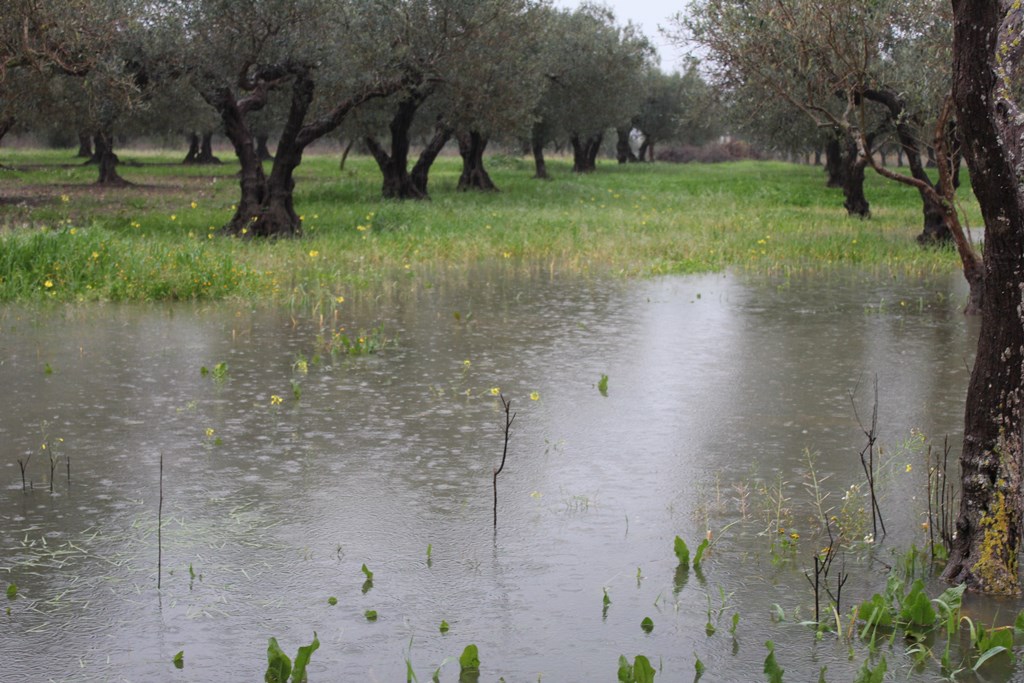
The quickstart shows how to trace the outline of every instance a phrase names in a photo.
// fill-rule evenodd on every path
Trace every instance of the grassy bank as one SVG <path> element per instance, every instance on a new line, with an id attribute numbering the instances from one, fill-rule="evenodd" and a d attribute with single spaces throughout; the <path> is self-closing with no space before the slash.
<path id="1" fill-rule="evenodd" d="M 922 224 L 917 192 L 871 175 L 866 190 L 874 215 L 868 222 L 846 217 L 840 190 L 825 188 L 822 169 L 776 162 L 745 162 L 711 165 L 600 165 L 597 174 L 576 177 L 565 161 L 551 161 L 552 181 L 532 180 L 532 164 L 524 159 L 498 156 L 488 159 L 493 178 L 502 191 L 492 194 L 456 192 L 459 159 L 440 158 L 431 175 L 431 202 L 381 201 L 379 172 L 370 158 L 351 158 L 340 172 L 337 155 L 308 156 L 297 173 L 296 208 L 305 221 L 303 239 L 268 243 L 220 237 L 216 230 L 229 219 L 238 194 L 235 165 L 183 167 L 179 155 L 124 152 L 121 174 L 136 186 L 102 191 L 93 184 L 96 168 L 80 166 L 68 152 L 4 151 L 0 182 L 0 301 L 44 299 L 121 301 L 235 298 L 289 302 L 298 295 L 324 300 L 427 266 L 452 267 L 484 260 L 507 261 L 510 267 L 541 262 L 560 271 L 637 275 L 714 271 L 732 267 L 757 273 L 802 272 L 850 266 L 886 273 L 944 272 L 960 267 L 952 250 L 922 249 L 913 241 Z M 972 197 L 967 208 L 973 226 L 981 225 Z"/>

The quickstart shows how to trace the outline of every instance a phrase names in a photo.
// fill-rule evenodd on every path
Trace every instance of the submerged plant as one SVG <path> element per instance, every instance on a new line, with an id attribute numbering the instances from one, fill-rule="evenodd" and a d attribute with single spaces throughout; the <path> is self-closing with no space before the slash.
<path id="1" fill-rule="evenodd" d="M 283 651 L 274 637 L 269 638 L 267 653 L 268 665 L 264 678 L 265 683 L 303 683 L 306 679 L 306 669 L 313 653 L 318 649 L 320 644 L 315 631 L 311 645 L 300 647 L 293 662 Z"/>
<path id="2" fill-rule="evenodd" d="M 638 655 L 634 658 L 634 662 L 630 664 L 626 657 L 619 655 L 618 680 L 621 683 L 653 683 L 656 671 L 651 665 L 649 660 L 646 656 Z"/>

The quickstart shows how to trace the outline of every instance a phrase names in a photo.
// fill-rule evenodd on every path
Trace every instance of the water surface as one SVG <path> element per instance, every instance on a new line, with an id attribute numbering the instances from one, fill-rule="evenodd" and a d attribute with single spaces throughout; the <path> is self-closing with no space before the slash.
<path id="1" fill-rule="evenodd" d="M 928 542 L 921 528 L 926 468 L 918 433 L 957 448 L 977 327 L 958 312 L 965 292 L 957 278 L 894 280 L 856 274 L 790 280 L 718 275 L 627 281 L 562 276 L 548 269 L 502 266 L 419 274 L 364 297 L 347 296 L 336 318 L 230 305 L 81 306 L 0 310 L 0 522 L 0 576 L 19 587 L 5 627 L 5 675 L 14 680 L 260 680 L 269 636 L 290 654 L 319 634 L 309 680 L 403 681 L 408 657 L 422 681 L 470 642 L 480 646 L 483 680 L 615 681 L 618 655 L 647 655 L 670 681 L 691 678 L 696 654 L 707 664 L 706 681 L 759 680 L 769 637 L 790 680 L 808 680 L 827 664 L 829 680 L 851 680 L 864 657 L 849 661 L 847 648 L 793 623 L 809 616 L 813 601 L 803 572 L 820 543 L 806 486 L 809 452 L 836 510 L 846 489 L 863 481 L 860 459 L 878 385 L 878 433 L 884 454 L 883 503 L 890 535 L 873 551 L 850 549 L 849 604 L 882 589 L 895 552 Z M 332 356 L 316 341 L 343 327 L 350 336 L 379 325 L 398 342 L 371 356 Z M 695 546 L 710 530 L 716 541 L 700 575 L 676 576 L 672 542 L 677 533 Z M 498 529 L 492 529 L 492 472 L 501 457 L 504 418 L 495 389 L 512 402 L 515 418 L 506 468 L 499 478 Z M 776 534 L 763 490 L 778 485 L 786 495 L 786 534 Z M 156 589 L 160 457 L 164 471 L 161 590 Z M 790 552 L 768 550 L 791 533 L 801 534 Z M 26 461 L 31 490 L 23 492 L 18 460 Z M 787 613 L 787 624 L 771 623 L 775 603 Z M 456 680 L 458 663 L 447 663 L 440 679 Z M 735 638 L 726 631 L 733 612 L 742 615 Z M 170 659 L 183 649 L 186 668 L 175 672 Z M 719 630 L 706 636 L 709 605 Z M 226 378 L 201 373 L 226 363 Z M 49 453 L 58 456 L 51 494 Z M 639 628 L 644 616 L 656 624 L 650 635 Z"/>

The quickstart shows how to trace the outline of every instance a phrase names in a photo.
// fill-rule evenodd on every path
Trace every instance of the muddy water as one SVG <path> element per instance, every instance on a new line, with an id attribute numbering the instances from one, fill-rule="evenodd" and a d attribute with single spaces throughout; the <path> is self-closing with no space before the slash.
<path id="1" fill-rule="evenodd" d="M 458 678 L 457 656 L 469 642 L 480 647 L 483 681 L 615 681 L 618 655 L 647 655 L 668 681 L 692 678 L 696 654 L 708 668 L 702 680 L 759 680 L 769 638 L 789 679 L 851 679 L 866 655 L 800 627 L 814 605 L 803 573 L 819 545 L 807 483 L 811 452 L 827 508 L 841 515 L 846 490 L 863 482 L 860 459 L 877 387 L 886 538 L 872 549 L 857 543 L 843 556 L 852 576 L 843 594 L 852 603 L 884 588 L 886 568 L 913 543 L 925 545 L 923 435 L 956 448 L 976 329 L 958 313 L 964 291 L 958 280 L 891 280 L 853 274 L 789 281 L 716 275 L 629 282 L 562 277 L 545 269 L 498 269 L 417 274 L 371 296 L 351 297 L 322 319 L 236 305 L 100 306 L 0 311 L 0 576 L 19 590 L 4 620 L 4 676 L 16 680 L 260 680 L 270 635 L 290 654 L 319 634 L 309 680 L 403 681 L 409 659 L 420 680 Z M 370 356 L 330 355 L 316 339 L 342 327 L 353 337 L 378 325 L 397 342 Z M 679 534 L 694 546 L 710 531 L 716 541 L 699 574 L 676 575 L 672 540 Z M 498 529 L 492 529 L 492 471 L 501 457 L 504 417 L 494 390 L 511 400 L 515 415 L 506 467 L 498 481 Z M 157 591 L 160 458 L 163 462 L 161 589 Z M 844 501 L 852 520 L 867 500 L 859 489 Z M 887 651 L 891 668 L 906 660 L 899 642 Z M 733 613 L 741 616 L 734 636 L 727 631 Z M 19 460 L 26 464 L 27 491 L 23 491 Z M 709 609 L 718 632 L 706 635 Z M 777 603 L 787 621 L 771 621 Z M 170 661 L 184 650 L 182 672 Z M 786 500 L 772 509 L 773 489 Z"/>

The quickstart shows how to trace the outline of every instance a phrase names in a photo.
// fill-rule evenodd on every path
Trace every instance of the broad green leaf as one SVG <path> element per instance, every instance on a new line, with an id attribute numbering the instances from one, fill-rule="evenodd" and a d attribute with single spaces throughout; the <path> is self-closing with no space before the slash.
<path id="1" fill-rule="evenodd" d="M 656 672 L 649 662 L 648 658 L 642 655 L 637 655 L 634 662 L 633 671 L 634 679 L 636 683 L 653 683 Z"/>
<path id="2" fill-rule="evenodd" d="M 319 648 L 320 643 L 314 630 L 314 638 L 310 645 L 300 647 L 296 655 L 292 675 L 292 681 L 295 683 L 303 683 L 306 679 L 305 670 L 313 653 Z"/>
<path id="3" fill-rule="evenodd" d="M 860 605 L 857 610 L 857 619 L 876 626 L 883 627 L 891 626 L 892 618 L 888 607 L 885 600 L 881 595 L 876 593 L 871 598 Z"/>
<path id="4" fill-rule="evenodd" d="M 619 663 L 618 674 L 617 678 L 620 683 L 634 683 L 633 668 L 624 655 L 620 655 L 618 662 Z"/>
<path id="5" fill-rule="evenodd" d="M 439 629 L 440 633 L 447 633 L 450 629 L 450 627 L 447 621 L 443 620 L 442 620 L 440 624 Z"/>
<path id="6" fill-rule="evenodd" d="M 373 572 L 369 569 L 365 563 L 361 566 L 361 570 L 366 577 L 368 581 L 372 581 L 374 576 Z"/>
<path id="7" fill-rule="evenodd" d="M 695 672 L 698 677 L 702 675 L 706 671 L 706 667 L 699 657 L 695 653 Z"/>
<path id="8" fill-rule="evenodd" d="M 641 623 L 641 629 L 646 633 L 652 633 L 654 626 L 653 622 L 650 617 L 645 617 Z"/>
<path id="9" fill-rule="evenodd" d="M 674 542 L 674 551 L 679 563 L 679 566 L 684 567 L 689 567 L 690 553 L 686 542 L 678 536 L 676 536 Z"/>
<path id="10" fill-rule="evenodd" d="M 172 662 L 175 668 L 179 669 L 183 669 L 184 665 L 184 652 L 182 651 L 177 652 L 172 659 Z"/>
<path id="11" fill-rule="evenodd" d="M 365 618 L 369 621 L 376 621 L 378 617 L 378 614 L 376 610 L 366 610 L 364 613 Z"/>
<path id="12" fill-rule="evenodd" d="M 269 639 L 267 654 L 268 660 L 268 666 L 265 676 L 265 683 L 286 683 L 291 673 L 292 669 L 291 660 L 280 647 L 275 637 Z"/>
<path id="13" fill-rule="evenodd" d="M 7 598 L 12 600 L 16 598 L 18 590 L 17 585 L 12 583 L 7 586 L 6 593 Z"/>
<path id="14" fill-rule="evenodd" d="M 913 585 L 910 592 L 903 601 L 900 613 L 901 620 L 908 625 L 929 628 L 936 622 L 937 616 L 935 609 L 924 591 L 923 581 L 917 580 Z"/>
<path id="15" fill-rule="evenodd" d="M 983 664 L 993 657 L 1003 652 L 1007 652 L 1006 648 L 1002 646 L 998 646 L 986 650 L 979 658 L 972 668 L 973 671 L 977 671 Z"/>
<path id="16" fill-rule="evenodd" d="M 462 671 L 475 671 L 479 670 L 480 664 L 478 649 L 475 644 L 467 645 L 459 659 L 460 667 Z"/>
<path id="17" fill-rule="evenodd" d="M 765 660 L 763 672 L 766 674 L 769 683 L 783 683 L 783 678 L 784 670 L 778 664 L 775 658 L 774 647 L 774 643 L 770 640 L 765 643 L 768 650 L 768 654 Z"/>
<path id="18" fill-rule="evenodd" d="M 701 542 L 695 552 L 693 560 L 693 566 L 695 569 L 699 569 L 701 565 L 703 555 L 709 545 L 709 541 L 705 537 Z"/>

